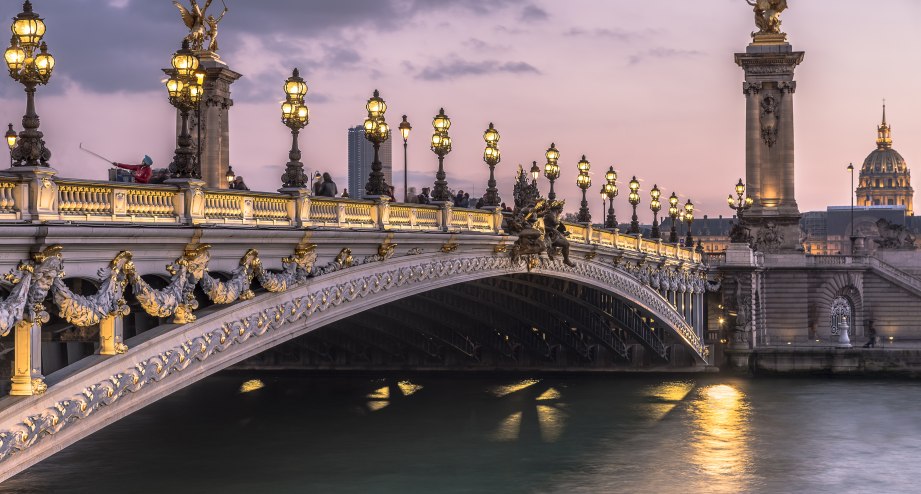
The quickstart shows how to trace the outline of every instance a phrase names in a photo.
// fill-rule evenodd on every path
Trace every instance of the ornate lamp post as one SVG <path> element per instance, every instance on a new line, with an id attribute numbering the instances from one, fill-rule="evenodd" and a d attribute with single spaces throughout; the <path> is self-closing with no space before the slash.
<path id="1" fill-rule="evenodd" d="M 488 185 L 484 199 L 485 206 L 489 208 L 495 208 L 500 205 L 501 199 L 499 196 L 494 175 L 494 169 L 501 159 L 498 143 L 500 138 L 500 134 L 494 127 L 493 123 L 490 123 L 488 129 L 485 131 L 483 136 L 486 143 L 486 147 L 484 151 L 484 160 L 488 166 L 490 174 L 487 186 Z"/>
<path id="2" fill-rule="evenodd" d="M 555 144 L 553 142 L 550 148 L 546 151 L 545 156 L 547 160 L 544 170 L 545 177 L 550 181 L 550 189 L 548 194 L 548 198 L 550 201 L 554 201 L 556 197 L 554 190 L 554 182 L 560 175 L 560 168 L 558 164 L 558 160 L 560 155 L 559 151 L 555 148 Z"/>
<path id="3" fill-rule="evenodd" d="M 412 128 L 405 115 L 402 116 L 402 121 L 399 126 L 400 131 L 404 142 L 404 201 L 409 203 L 408 190 L 408 167 L 407 154 L 408 138 Z"/>
<path id="4" fill-rule="evenodd" d="M 225 175 L 225 179 L 229 187 L 235 180 L 236 176 L 233 170 L 232 171 L 232 166 L 228 165 L 228 169 Z"/>
<path id="5" fill-rule="evenodd" d="M 536 185 L 537 180 L 538 180 L 541 173 L 536 161 L 532 161 L 532 166 L 529 171 L 533 183 Z"/>
<path id="6" fill-rule="evenodd" d="M 852 163 L 849 163 L 847 169 L 850 174 L 851 181 L 850 200 L 850 235 L 851 255 L 855 254 L 854 253 L 854 246 L 856 239 L 854 232 L 854 199 L 855 195 L 854 182 L 854 167 Z"/>
<path id="7" fill-rule="evenodd" d="M 171 63 L 173 69 L 166 83 L 170 103 L 180 112 L 181 122 L 180 134 L 177 139 L 177 146 L 173 160 L 169 165 L 169 169 L 171 178 L 201 178 L 201 171 L 196 157 L 196 153 L 192 148 L 192 138 L 189 132 L 189 114 L 200 104 L 203 89 L 196 74 L 199 64 L 199 58 L 190 50 L 188 40 L 184 40 L 181 49 L 173 55 Z"/>
<path id="8" fill-rule="evenodd" d="M 668 211 L 671 222 L 671 227 L 669 239 L 669 243 L 678 243 L 679 240 L 677 230 L 677 222 L 679 214 L 679 207 L 678 209 L 679 200 L 674 191 L 669 198 L 669 207 Z"/>
<path id="9" fill-rule="evenodd" d="M 304 81 L 299 75 L 299 70 L 294 68 L 291 77 L 286 80 L 284 87 L 286 99 L 282 106 L 282 121 L 292 132 L 292 147 L 289 153 L 289 161 L 286 165 L 286 170 L 281 179 L 283 188 L 306 188 L 309 179 L 304 172 L 303 165 L 300 161 L 301 155 L 298 145 L 299 132 L 309 123 L 309 109 L 304 103 L 304 98 L 308 90 L 307 86 Z"/>
<path id="10" fill-rule="evenodd" d="M 586 196 L 586 192 L 589 187 L 591 187 L 591 179 L 589 175 L 590 164 L 587 160 L 585 155 L 583 155 L 577 166 L 578 166 L 579 173 L 577 177 L 577 184 L 582 190 L 582 199 L 577 221 L 581 223 L 591 223 L 591 217 Z"/>
<path id="11" fill-rule="evenodd" d="M 736 196 L 735 199 L 731 193 L 727 199 L 728 204 L 731 209 L 737 212 L 737 216 L 740 223 L 743 221 L 744 212 L 751 208 L 753 204 L 753 199 L 750 197 L 745 197 L 745 193 L 746 187 L 740 178 L 735 187 Z"/>
<path id="12" fill-rule="evenodd" d="M 434 130 L 431 143 L 431 150 L 438 156 L 439 166 L 434 184 L 434 188 L 432 194 L 432 200 L 438 202 L 446 202 L 450 200 L 450 195 L 447 187 L 446 174 L 444 170 L 443 163 L 444 158 L 451 150 L 451 139 L 448 133 L 451 123 L 449 118 L 445 113 L 443 108 L 441 108 L 438 115 L 435 116 L 432 123 Z"/>
<path id="13" fill-rule="evenodd" d="M 23 5 L 23 11 L 16 16 L 12 25 L 13 34 L 10 47 L 6 49 L 4 55 L 11 77 L 24 86 L 27 97 L 27 107 L 22 122 L 24 130 L 20 133 L 17 145 L 11 151 L 12 166 L 47 166 L 52 153 L 45 146 L 42 133 L 38 130 L 40 123 L 39 117 L 36 113 L 34 97 L 37 86 L 48 84 L 55 62 L 54 58 L 48 53 L 46 43 L 42 41 L 46 28 L 42 18 L 33 12 L 31 2 L 26 0 Z"/>
<path id="14" fill-rule="evenodd" d="M 13 165 L 12 151 L 15 147 L 18 137 L 16 132 L 13 128 L 13 124 L 9 122 L 8 126 L 8 130 L 5 135 L 6 140 L 8 144 L 10 151 L 10 163 L 12 167 Z"/>
<path id="15" fill-rule="evenodd" d="M 634 175 L 632 179 L 629 183 L 630 192 L 628 196 L 628 200 L 632 206 L 633 210 L 632 218 L 629 233 L 634 234 L 639 234 L 640 232 L 638 218 L 636 210 L 640 200 L 639 192 L 640 184 Z"/>
<path id="16" fill-rule="evenodd" d="M 693 248 L 694 244 L 692 234 L 692 225 L 694 218 L 694 206 L 689 198 L 684 207 L 684 213 L 685 211 L 684 219 L 687 224 L 687 233 L 685 242 L 685 246 L 689 248 Z"/>
<path id="17" fill-rule="evenodd" d="M 616 183 L 617 175 L 612 166 L 611 166 L 605 175 L 606 180 L 605 189 L 608 201 L 608 207 L 607 216 L 605 224 L 606 228 L 618 228 L 613 202 L 619 192 Z"/>
<path id="18" fill-rule="evenodd" d="M 373 144 L 374 155 L 369 179 L 365 187 L 366 195 L 374 197 L 386 196 L 389 192 L 382 169 L 382 164 L 379 158 L 379 149 L 381 144 L 390 138 L 390 130 L 385 121 L 385 114 L 387 106 L 384 100 L 380 98 L 379 91 L 375 90 L 372 97 L 368 101 L 366 105 L 368 116 L 365 120 L 364 125 L 365 138 Z"/>
<path id="19" fill-rule="evenodd" d="M 656 184 L 650 191 L 651 200 L 650 203 L 650 208 L 654 214 L 654 219 L 652 227 L 651 237 L 656 239 L 661 238 L 661 235 L 658 222 L 658 214 L 661 209 L 661 204 L 659 200 L 661 193 Z"/>

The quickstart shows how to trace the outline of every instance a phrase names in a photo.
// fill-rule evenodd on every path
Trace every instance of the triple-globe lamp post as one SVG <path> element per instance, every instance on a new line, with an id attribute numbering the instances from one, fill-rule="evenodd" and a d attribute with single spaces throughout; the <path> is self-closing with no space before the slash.
<path id="1" fill-rule="evenodd" d="M 439 166 L 437 171 L 432 194 L 432 200 L 436 202 L 446 202 L 450 201 L 450 194 L 447 186 L 446 175 L 443 164 L 444 158 L 452 150 L 451 139 L 448 133 L 451 123 L 449 118 L 445 113 L 442 107 L 438 114 L 434 117 L 432 125 L 434 130 L 431 142 L 431 149 L 438 157 Z"/>
<path id="2" fill-rule="evenodd" d="M 616 184 L 617 174 L 611 165 L 605 175 L 606 182 L 604 186 L 604 190 L 608 201 L 608 209 L 605 224 L 605 228 L 617 228 L 617 221 L 614 208 L 614 200 L 617 196 L 619 192 Z"/>
<path id="3" fill-rule="evenodd" d="M 53 71 L 55 60 L 48 52 L 46 43 L 42 41 L 46 28 L 42 18 L 33 12 L 31 2 L 26 0 L 23 5 L 23 10 L 13 19 L 11 44 L 6 50 L 4 55 L 11 77 L 24 86 L 27 97 L 27 107 L 22 121 L 23 129 L 11 153 L 12 166 L 47 166 L 52 153 L 45 146 L 42 133 L 38 130 L 40 121 L 35 109 L 34 97 L 37 86 L 47 84 Z"/>
<path id="4" fill-rule="evenodd" d="M 659 200 L 661 196 L 661 191 L 655 184 L 649 193 L 651 198 L 649 206 L 654 215 L 654 220 L 652 225 L 651 238 L 659 239 L 661 236 L 658 220 L 658 214 L 661 209 L 661 204 Z"/>
<path id="5" fill-rule="evenodd" d="M 753 198 L 745 196 L 746 187 L 741 178 L 740 178 L 735 187 L 736 198 L 735 199 L 731 193 L 728 197 L 727 200 L 729 206 L 732 210 L 736 211 L 739 222 L 742 223 L 745 210 L 746 211 L 752 208 L 753 202 Z"/>
<path id="6" fill-rule="evenodd" d="M 190 48 L 188 40 L 184 40 L 181 49 L 174 54 L 171 61 L 172 70 L 169 71 L 170 78 L 166 82 L 170 103 L 180 112 L 181 124 L 175 154 L 169 168 L 171 178 L 184 179 L 201 179 L 201 171 L 193 145 L 192 137 L 189 132 L 189 116 L 191 111 L 197 108 L 200 103 L 203 90 L 204 72 L 199 71 L 199 59 Z"/>
<path id="7" fill-rule="evenodd" d="M 677 225 L 679 214 L 679 199 L 674 191 L 669 198 L 669 206 L 668 213 L 671 220 L 671 227 L 669 239 L 669 243 L 678 243 L 679 240 L 677 230 Z"/>
<path id="8" fill-rule="evenodd" d="M 544 168 L 544 175 L 549 180 L 550 186 L 548 197 L 549 201 L 553 201 L 557 198 L 554 189 L 554 182 L 560 175 L 560 168 L 558 164 L 558 160 L 560 155 L 559 151 L 555 147 L 555 143 L 552 143 L 550 147 L 546 150 L 545 156 L 547 161 Z"/>
<path id="9" fill-rule="evenodd" d="M 407 159 L 408 143 L 408 138 L 412 129 L 406 115 L 402 115 L 402 121 L 399 125 L 400 132 L 403 139 L 404 155 L 404 201 L 409 202 L 408 191 L 408 163 Z"/>
<path id="10" fill-rule="evenodd" d="M 586 196 L 587 189 L 591 187 L 591 178 L 589 174 L 590 168 L 590 164 L 585 155 L 583 155 L 577 166 L 578 166 L 579 173 L 577 177 L 577 186 L 582 189 L 582 197 L 581 206 L 578 214 L 577 221 L 581 223 L 591 223 L 591 216 Z"/>
<path id="11" fill-rule="evenodd" d="M 639 234 L 640 230 L 637 212 L 637 207 L 640 201 L 639 191 L 640 187 L 639 182 L 634 175 L 629 184 L 630 192 L 628 196 L 628 200 L 632 207 L 633 211 L 629 233 L 632 234 Z"/>
<path id="12" fill-rule="evenodd" d="M 689 198 L 684 206 L 684 219 L 687 224 L 687 232 L 685 242 L 685 246 L 688 248 L 694 248 L 694 243 L 692 233 L 692 224 L 694 220 L 694 205 Z"/>
<path id="13" fill-rule="evenodd" d="M 299 131 L 309 124 L 309 109 L 306 105 L 304 99 L 309 87 L 299 75 L 298 69 L 294 68 L 291 76 L 285 81 L 284 88 L 286 99 L 281 105 L 282 113 L 282 122 L 291 130 L 292 138 L 292 147 L 289 153 L 289 161 L 286 165 L 286 169 L 281 178 L 283 188 L 306 188 L 309 179 L 305 173 L 298 144 Z"/>
<path id="14" fill-rule="evenodd" d="M 386 103 L 380 96 L 379 91 L 375 90 L 372 97 L 368 101 L 366 105 L 368 116 L 364 122 L 365 138 L 373 144 L 374 153 L 370 175 L 365 190 L 367 196 L 376 197 L 386 196 L 389 192 L 379 155 L 379 146 L 390 138 L 390 129 L 385 120 L 385 114 L 387 107 Z"/>
<path id="15" fill-rule="evenodd" d="M 488 208 L 494 208 L 499 207 L 501 200 L 498 193 L 497 184 L 494 175 L 495 166 L 500 162 L 501 158 L 498 146 L 500 135 L 491 122 L 488 128 L 483 135 L 486 145 L 484 152 L 484 160 L 488 166 L 490 174 L 484 199 L 484 205 Z"/>

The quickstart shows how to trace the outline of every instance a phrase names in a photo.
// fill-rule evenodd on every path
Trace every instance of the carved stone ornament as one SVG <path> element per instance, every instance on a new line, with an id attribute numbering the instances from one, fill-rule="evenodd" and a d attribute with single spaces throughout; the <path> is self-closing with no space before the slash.
<path id="1" fill-rule="evenodd" d="M 758 230 L 757 237 L 755 241 L 757 249 L 767 253 L 775 252 L 783 246 L 785 238 L 782 231 L 773 221 L 767 221 L 765 225 Z"/>
<path id="2" fill-rule="evenodd" d="M 777 100 L 772 96 L 768 95 L 763 98 L 761 105 L 761 136 L 764 144 L 771 148 L 776 143 L 778 132 L 778 113 L 779 106 Z"/>
<path id="3" fill-rule="evenodd" d="M 894 224 L 885 219 L 881 218 L 875 222 L 879 234 L 878 238 L 873 239 L 880 249 L 889 250 L 899 249 L 904 250 L 912 250 L 916 248 L 915 243 L 915 238 L 911 233 L 904 225 Z"/>
<path id="4" fill-rule="evenodd" d="M 401 288 L 408 292 L 416 292 L 430 283 L 464 276 L 478 278 L 521 272 L 524 268 L 509 257 L 490 254 L 479 256 L 404 258 L 417 260 L 390 267 L 356 269 L 350 277 L 343 277 L 317 287 L 304 286 L 287 298 L 278 298 L 276 304 L 236 316 L 232 319 L 192 324 L 184 331 L 180 344 L 147 355 L 143 346 L 130 349 L 127 355 L 129 360 L 110 360 L 112 366 L 118 366 L 109 376 L 90 383 L 74 394 L 56 393 L 54 399 L 29 409 L 28 414 L 0 432 L 0 462 L 72 426 L 128 395 L 138 395 L 147 391 L 157 393 L 171 382 L 168 376 L 199 368 L 198 363 L 253 345 L 263 345 L 324 312 L 342 306 L 348 311 L 350 302 L 377 296 L 392 297 L 384 292 Z M 697 354 L 705 358 L 708 352 L 694 330 L 665 298 L 624 270 L 597 262 L 581 262 L 574 266 L 542 258 L 534 258 L 533 269 L 554 275 L 578 280 L 608 289 L 632 300 L 649 311 Z M 252 266 L 258 280 L 261 273 L 274 284 L 290 286 L 304 279 L 316 257 L 311 247 L 298 249 L 293 257 L 285 260 L 283 273 L 273 275 L 261 270 L 255 251 L 247 251 L 239 267 Z M 179 299 L 188 282 L 196 276 L 205 274 L 204 264 L 208 258 L 206 245 L 188 251 L 173 264 L 175 287 L 171 296 Z M 131 278 L 139 277 L 130 266 L 130 256 L 122 252 L 111 264 L 107 276 L 117 285 L 119 270 Z M 32 258 L 32 269 L 41 266 L 60 274 L 60 249 Z M 344 248 L 333 265 L 346 266 L 351 251 Z M 24 268 L 17 271 L 18 283 L 27 283 L 32 270 Z M 170 302 L 173 309 L 182 301 Z"/>

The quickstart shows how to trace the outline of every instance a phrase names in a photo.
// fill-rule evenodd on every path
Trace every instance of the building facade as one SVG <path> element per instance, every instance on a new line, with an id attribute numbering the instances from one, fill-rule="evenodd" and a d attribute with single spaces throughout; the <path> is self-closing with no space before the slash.
<path id="1" fill-rule="evenodd" d="M 373 145 L 365 138 L 363 126 L 359 125 L 348 129 L 348 191 L 351 198 L 359 199 L 365 197 L 365 186 L 369 177 L 374 156 Z M 381 162 L 386 183 L 390 185 L 394 185 L 392 178 L 392 145 L 393 137 L 380 145 L 379 158 Z"/>
<path id="2" fill-rule="evenodd" d="M 891 127 L 887 124 L 884 104 L 882 122 L 878 127 L 877 149 L 870 153 L 864 162 L 860 172 L 858 186 L 856 192 L 856 203 L 860 206 L 900 206 L 904 208 L 909 216 L 913 216 L 913 189 L 910 183 L 910 170 L 905 160 L 897 151 L 892 148 Z"/>

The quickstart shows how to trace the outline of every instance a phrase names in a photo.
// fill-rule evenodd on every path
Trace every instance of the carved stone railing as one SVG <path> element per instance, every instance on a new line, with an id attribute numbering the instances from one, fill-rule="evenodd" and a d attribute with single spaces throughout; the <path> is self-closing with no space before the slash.
<path id="1" fill-rule="evenodd" d="M 191 225 L 285 226 L 295 228 L 324 228 L 396 231 L 434 231 L 502 234 L 502 214 L 498 211 L 454 208 L 451 204 L 427 205 L 309 196 L 306 190 L 295 193 L 280 193 L 237 191 L 205 188 L 203 182 L 195 180 L 173 180 L 165 184 L 149 185 L 56 178 L 54 170 L 23 169 L 0 172 L 0 221 L 27 221 L 33 223 L 63 221 L 100 223 L 169 223 Z M 701 255 L 677 245 L 582 224 L 566 223 L 571 242 L 632 251 L 679 260 L 699 262 Z"/>

